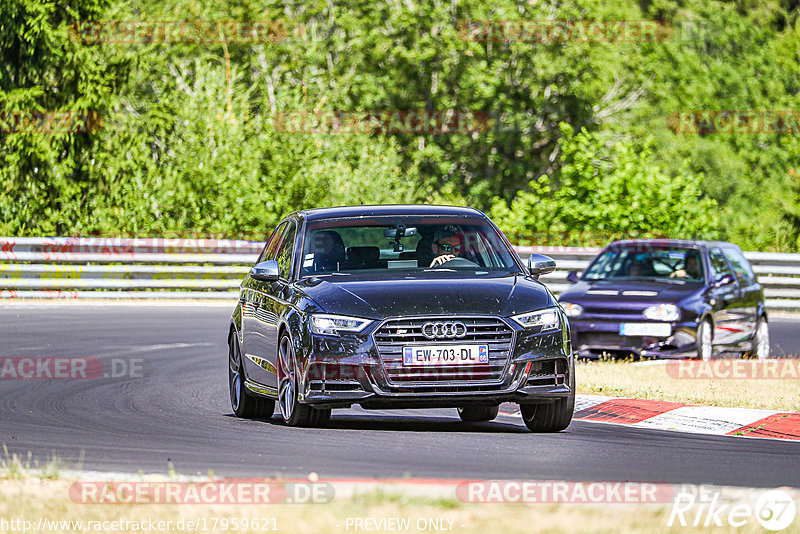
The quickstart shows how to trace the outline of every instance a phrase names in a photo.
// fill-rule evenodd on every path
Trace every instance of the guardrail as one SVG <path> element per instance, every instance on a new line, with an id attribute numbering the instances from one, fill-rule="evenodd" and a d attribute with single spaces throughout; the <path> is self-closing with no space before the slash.
<path id="1" fill-rule="evenodd" d="M 0 298 L 181 299 L 210 298 L 236 300 L 239 283 L 262 249 L 264 243 L 255 241 L 204 239 L 9 238 L 0 237 Z M 800 254 L 752 252 L 744 252 L 765 288 L 768 308 L 800 311 Z M 559 269 L 541 279 L 557 295 L 570 284 L 565 280 L 568 270 L 584 270 L 589 262 L 601 249 L 588 247 L 534 247 L 521 246 L 515 248 L 524 260 L 532 253 L 546 254 L 556 259 Z"/>

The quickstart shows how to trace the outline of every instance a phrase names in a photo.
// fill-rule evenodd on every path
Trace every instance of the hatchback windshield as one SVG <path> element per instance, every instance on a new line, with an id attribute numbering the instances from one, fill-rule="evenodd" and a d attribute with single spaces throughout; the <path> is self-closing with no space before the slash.
<path id="1" fill-rule="evenodd" d="M 395 216 L 351 219 L 331 219 L 309 222 L 304 236 L 301 277 L 341 272 L 446 269 L 456 269 L 521 272 L 502 236 L 487 221 L 476 218 L 454 217 L 429 217 Z"/>
<path id="2" fill-rule="evenodd" d="M 672 280 L 692 282 L 703 282 L 705 278 L 700 253 L 697 249 L 673 247 L 656 248 L 649 246 L 644 250 L 640 248 L 627 248 L 607 250 L 600 255 L 597 259 L 586 271 L 583 278 L 587 280 L 612 279 L 651 279 Z"/>

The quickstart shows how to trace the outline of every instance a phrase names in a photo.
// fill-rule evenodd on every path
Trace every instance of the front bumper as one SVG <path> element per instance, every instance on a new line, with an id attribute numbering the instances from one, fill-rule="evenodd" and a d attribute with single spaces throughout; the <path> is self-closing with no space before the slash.
<path id="1" fill-rule="evenodd" d="M 632 354 L 642 357 L 666 359 L 678 359 L 693 358 L 697 357 L 696 340 L 698 326 L 696 322 L 669 323 L 670 332 L 667 336 L 651 335 L 622 335 L 620 328 L 625 321 L 578 319 L 570 319 L 574 349 L 577 356 L 582 358 L 595 359 L 605 355 L 618 356 L 627 356 Z"/>
<path id="2" fill-rule="evenodd" d="M 548 403 L 574 394 L 570 387 L 574 364 L 568 340 L 564 342 L 562 330 L 536 333 L 515 329 L 512 341 L 507 350 L 507 360 L 499 377 L 465 368 L 453 380 L 453 368 L 432 368 L 429 375 L 413 381 L 398 381 L 397 374 L 390 374 L 370 334 L 336 339 L 312 335 L 311 347 L 304 370 L 299 395 L 300 402 L 324 408 L 347 407 L 357 403 L 366 408 L 433 408 L 458 407 L 472 404 L 485 405 L 505 402 L 528 403 Z"/>

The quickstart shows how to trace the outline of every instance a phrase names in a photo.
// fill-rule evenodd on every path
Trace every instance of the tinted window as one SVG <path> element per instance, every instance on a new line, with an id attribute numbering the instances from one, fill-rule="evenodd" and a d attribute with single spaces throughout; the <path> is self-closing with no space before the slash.
<path id="1" fill-rule="evenodd" d="M 644 243 L 637 246 L 610 249 L 603 252 L 584 274 L 584 279 L 592 280 L 607 279 L 665 279 L 682 280 L 688 282 L 701 282 L 705 279 L 700 254 L 697 249 L 665 246 L 655 246 Z"/>
<path id="2" fill-rule="evenodd" d="M 709 254 L 711 269 L 712 280 L 717 280 L 726 274 L 733 275 L 729 265 L 720 249 L 712 249 Z"/>
<path id="3" fill-rule="evenodd" d="M 280 277 L 284 279 L 289 279 L 291 274 L 292 258 L 293 256 L 296 227 L 294 223 L 290 223 L 290 225 L 283 237 L 280 247 L 279 247 L 276 259 L 279 265 L 279 269 Z"/>
<path id="4" fill-rule="evenodd" d="M 726 248 L 722 251 L 732 265 L 735 274 L 738 280 L 746 284 L 750 284 L 755 282 L 755 276 L 749 264 L 740 250 L 730 248 Z"/>
<path id="5" fill-rule="evenodd" d="M 282 235 L 287 223 L 283 221 L 275 230 L 267 242 L 258 259 L 257 263 L 269 260 L 275 259 L 276 253 L 281 240 Z"/>

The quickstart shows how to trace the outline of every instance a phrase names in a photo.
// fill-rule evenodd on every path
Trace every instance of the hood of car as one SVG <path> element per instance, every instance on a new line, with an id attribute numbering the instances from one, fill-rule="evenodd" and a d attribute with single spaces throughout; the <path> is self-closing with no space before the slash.
<path id="1" fill-rule="evenodd" d="M 567 288 L 559 297 L 560 301 L 581 304 L 590 304 L 601 305 L 605 303 L 633 303 L 640 302 L 644 305 L 650 305 L 654 302 L 667 303 L 677 303 L 701 290 L 703 285 L 699 283 L 684 282 L 667 280 L 662 281 L 650 280 L 598 280 L 596 281 L 581 281 Z"/>
<path id="2" fill-rule="evenodd" d="M 422 315 L 453 315 L 457 314 L 507 316 L 555 305 L 555 300 L 542 284 L 530 278 L 520 275 L 501 275 L 442 272 L 424 272 L 399 278 L 387 278 L 378 280 L 353 277 L 322 277 L 305 280 L 299 286 L 324 312 L 375 319 L 390 317 Z"/>

